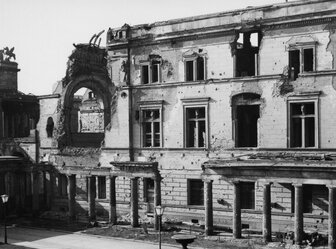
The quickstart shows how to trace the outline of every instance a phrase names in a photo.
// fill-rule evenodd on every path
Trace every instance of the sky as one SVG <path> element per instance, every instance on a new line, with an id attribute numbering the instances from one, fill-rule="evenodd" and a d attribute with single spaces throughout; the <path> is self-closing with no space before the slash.
<path id="1" fill-rule="evenodd" d="M 113 28 L 120 27 L 124 24 L 135 25 L 205 14 L 220 12 L 244 8 L 248 6 L 259 6 L 285 2 L 285 0 L 159 0 L 41 0 L 0 0 L 0 49 L 7 47 L 15 47 L 16 60 L 21 70 L 18 74 L 18 87 L 20 91 L 37 95 L 51 94 L 53 85 L 64 77 L 68 58 L 74 48 L 72 43 L 88 43 L 92 35 L 104 30 L 105 32 L 102 36 L 101 46 L 105 46 L 106 32 L 109 27 Z"/>

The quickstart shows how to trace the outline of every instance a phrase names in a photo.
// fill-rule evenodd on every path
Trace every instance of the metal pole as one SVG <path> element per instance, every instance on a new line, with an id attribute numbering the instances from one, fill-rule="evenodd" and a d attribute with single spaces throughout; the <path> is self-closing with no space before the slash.
<path id="1" fill-rule="evenodd" d="M 4 243 L 7 244 L 7 236 L 6 221 L 6 203 L 4 203 Z"/>
<path id="2" fill-rule="evenodd" d="M 161 249 L 161 225 L 162 219 L 161 221 L 162 215 L 160 215 L 159 218 L 159 249 Z"/>

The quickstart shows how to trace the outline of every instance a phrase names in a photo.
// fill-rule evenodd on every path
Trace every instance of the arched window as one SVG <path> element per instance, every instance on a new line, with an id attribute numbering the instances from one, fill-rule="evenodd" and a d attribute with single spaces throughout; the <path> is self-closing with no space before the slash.
<path id="1" fill-rule="evenodd" d="M 52 117 L 48 117 L 47 122 L 46 129 L 47 133 L 47 137 L 53 137 L 54 122 Z"/>

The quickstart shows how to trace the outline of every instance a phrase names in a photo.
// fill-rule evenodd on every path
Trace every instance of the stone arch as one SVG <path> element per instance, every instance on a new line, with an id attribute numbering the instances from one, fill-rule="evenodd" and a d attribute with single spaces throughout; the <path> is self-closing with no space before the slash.
<path id="1" fill-rule="evenodd" d="M 92 76 L 85 76 L 80 76 L 69 82 L 64 89 L 61 99 L 63 108 L 62 112 L 63 118 L 60 118 L 63 126 L 63 130 L 65 137 L 65 145 L 71 145 L 73 141 L 73 137 L 71 133 L 71 112 L 73 105 L 74 95 L 79 89 L 83 88 L 87 88 L 97 93 L 102 99 L 104 107 L 104 129 L 109 125 L 111 118 L 111 105 L 113 86 L 109 78 L 106 77 Z"/>

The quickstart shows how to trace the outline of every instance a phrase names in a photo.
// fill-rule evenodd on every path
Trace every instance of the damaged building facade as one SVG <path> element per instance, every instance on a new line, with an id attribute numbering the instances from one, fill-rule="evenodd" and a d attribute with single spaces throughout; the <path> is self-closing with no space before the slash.
<path id="1" fill-rule="evenodd" d="M 319 229 L 328 231 L 331 248 L 335 248 L 336 225 L 336 149 L 336 138 L 333 131 L 336 121 L 335 113 L 336 85 L 335 54 L 336 2 L 328 0 L 307 0 L 257 7 L 226 12 L 133 26 L 126 25 L 107 31 L 106 48 L 99 47 L 98 35 L 93 37 L 89 44 L 78 44 L 69 58 L 67 73 L 52 95 L 40 97 L 40 119 L 38 125 L 40 137 L 40 162 L 55 167 L 54 209 L 67 211 L 72 219 L 88 212 L 90 219 L 107 215 L 112 223 L 120 213 L 131 213 L 133 226 L 138 226 L 138 216 L 153 213 L 153 206 L 162 204 L 165 208 L 165 216 L 183 220 L 198 219 L 205 227 L 205 233 L 211 234 L 215 226 L 232 227 L 234 237 L 240 238 L 243 228 L 262 229 L 265 240 L 270 241 L 272 231 L 294 231 L 296 243 L 302 242 L 304 231 Z"/>

